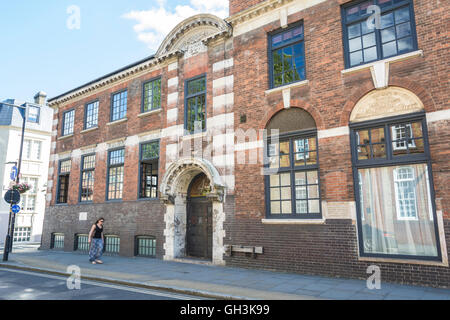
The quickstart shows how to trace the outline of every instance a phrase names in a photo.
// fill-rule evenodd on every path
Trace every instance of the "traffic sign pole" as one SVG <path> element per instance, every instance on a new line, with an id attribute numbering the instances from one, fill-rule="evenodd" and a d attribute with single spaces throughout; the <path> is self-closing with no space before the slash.
<path id="1" fill-rule="evenodd" d="M 8 261 L 8 258 L 9 254 L 12 250 L 13 236 L 13 231 L 12 233 L 14 227 L 15 221 L 12 207 L 17 203 L 20 201 L 20 193 L 16 190 L 9 190 L 5 195 L 4 200 L 8 203 L 10 204 L 9 220 L 8 224 L 7 235 L 6 237 L 4 250 L 3 257 L 3 261 Z"/>
<path id="2" fill-rule="evenodd" d="M 12 206 L 13 204 L 11 202 L 10 206 L 9 219 L 7 232 L 8 232 L 6 236 L 4 249 L 3 256 L 3 261 L 8 261 L 8 258 L 11 247 L 11 240 L 10 231 L 12 216 Z"/>

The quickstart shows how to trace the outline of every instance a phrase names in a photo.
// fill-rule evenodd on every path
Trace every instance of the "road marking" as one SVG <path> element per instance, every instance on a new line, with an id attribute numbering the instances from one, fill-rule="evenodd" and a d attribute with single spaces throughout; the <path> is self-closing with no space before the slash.
<path id="1" fill-rule="evenodd" d="M 181 300 L 200 300 L 200 298 L 179 294 L 165 293 L 150 289 L 145 289 L 133 288 L 128 286 L 120 285 L 108 284 L 95 281 L 81 279 L 81 283 L 83 284 L 121 290 L 138 293 L 149 295 L 161 296 Z M 44 274 L 36 273 L 27 271 L 6 269 L 4 268 L 0 268 L 0 271 L 5 271 L 18 273 L 47 278 L 57 280 L 66 281 L 66 277 Z"/>

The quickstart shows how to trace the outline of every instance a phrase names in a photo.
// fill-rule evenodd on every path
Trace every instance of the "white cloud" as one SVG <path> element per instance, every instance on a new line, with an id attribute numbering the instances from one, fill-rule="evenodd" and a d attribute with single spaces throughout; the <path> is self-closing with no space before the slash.
<path id="1" fill-rule="evenodd" d="M 159 7 L 154 7 L 149 10 L 137 11 L 132 11 L 125 14 L 121 17 L 128 19 L 137 21 L 137 23 L 133 28 L 137 34 L 139 41 L 143 42 L 154 52 L 156 51 L 166 35 L 179 23 L 185 19 L 200 13 L 208 13 L 213 14 L 221 18 L 227 18 L 229 0 L 190 0 L 189 5 L 178 5 L 172 9 L 166 9 L 167 5 L 166 0 L 157 0 Z"/>

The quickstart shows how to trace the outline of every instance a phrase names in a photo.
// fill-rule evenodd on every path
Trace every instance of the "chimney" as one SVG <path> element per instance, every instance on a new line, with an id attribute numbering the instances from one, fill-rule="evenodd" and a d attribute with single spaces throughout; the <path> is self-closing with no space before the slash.
<path id="1" fill-rule="evenodd" d="M 45 92 L 41 91 L 34 96 L 34 103 L 41 105 L 45 105 L 45 103 L 47 95 Z"/>

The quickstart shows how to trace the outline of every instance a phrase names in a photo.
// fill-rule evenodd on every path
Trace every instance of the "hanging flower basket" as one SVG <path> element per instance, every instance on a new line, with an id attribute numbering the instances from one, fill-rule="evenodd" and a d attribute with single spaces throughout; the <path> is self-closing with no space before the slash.
<path id="1" fill-rule="evenodd" d="M 21 194 L 25 193 L 32 188 L 31 187 L 29 184 L 25 183 L 21 183 L 13 185 L 11 189 L 19 191 L 20 195 Z"/>

